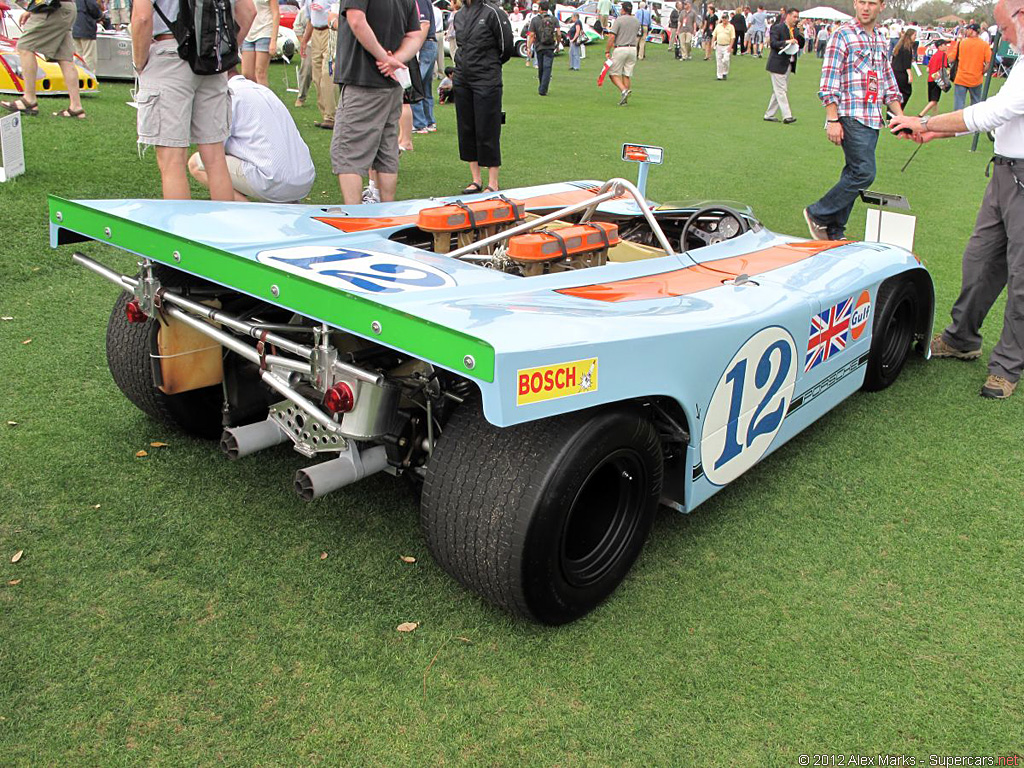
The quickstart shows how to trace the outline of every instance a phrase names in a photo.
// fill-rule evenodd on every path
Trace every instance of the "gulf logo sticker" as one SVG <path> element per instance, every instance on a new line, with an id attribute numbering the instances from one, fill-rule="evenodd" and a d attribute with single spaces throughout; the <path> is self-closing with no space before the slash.
<path id="1" fill-rule="evenodd" d="M 591 358 L 582 360 L 526 369 L 517 370 L 517 406 L 528 404 L 596 391 L 598 387 L 598 358 Z"/>
<path id="2" fill-rule="evenodd" d="M 866 329 L 871 309 L 871 300 L 869 290 L 864 290 L 859 297 L 852 313 L 851 322 L 851 334 L 853 339 L 858 340 Z"/>

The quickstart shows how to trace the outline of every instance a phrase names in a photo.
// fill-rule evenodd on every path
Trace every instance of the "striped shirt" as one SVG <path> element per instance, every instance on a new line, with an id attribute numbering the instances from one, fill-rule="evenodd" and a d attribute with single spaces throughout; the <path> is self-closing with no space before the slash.
<path id="1" fill-rule="evenodd" d="M 231 135 L 225 143 L 225 153 L 241 160 L 243 164 L 243 174 L 255 193 L 264 201 L 283 203 L 300 201 L 308 194 L 315 179 L 315 171 L 310 152 L 287 109 L 274 92 L 268 88 L 239 76 L 231 78 L 228 83 L 232 108 Z"/>
<path id="2" fill-rule="evenodd" d="M 839 116 L 853 118 L 870 128 L 879 129 L 884 125 L 881 114 L 881 105 L 901 101 L 901 95 L 888 58 L 888 40 L 877 28 L 869 34 L 856 20 L 842 24 L 827 42 L 820 83 L 819 97 L 824 105 L 837 104 Z M 876 102 L 869 101 L 868 91 L 869 73 L 875 71 L 878 78 L 878 93 Z"/>

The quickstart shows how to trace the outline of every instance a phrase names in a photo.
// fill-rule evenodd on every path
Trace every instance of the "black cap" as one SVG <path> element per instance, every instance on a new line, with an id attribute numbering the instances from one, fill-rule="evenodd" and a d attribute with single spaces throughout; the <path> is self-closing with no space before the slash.
<path id="1" fill-rule="evenodd" d="M 976 32 L 980 32 L 981 28 L 979 24 L 975 23 L 973 24 L 969 24 L 967 28 Z"/>

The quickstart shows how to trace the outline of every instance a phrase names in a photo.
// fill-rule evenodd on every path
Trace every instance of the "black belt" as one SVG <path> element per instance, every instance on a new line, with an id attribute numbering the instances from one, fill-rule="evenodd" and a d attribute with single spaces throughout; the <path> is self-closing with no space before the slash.
<path id="1" fill-rule="evenodd" d="M 615 46 L 613 47 L 617 49 L 622 48 L 635 48 L 637 44 L 632 44 L 634 45 L 627 45 Z"/>
<path id="2" fill-rule="evenodd" d="M 319 31 L 326 30 L 330 27 L 326 26 L 314 26 L 313 29 Z"/>
<path id="3" fill-rule="evenodd" d="M 1018 164 L 1024 165 L 1024 159 L 1020 158 L 1010 158 L 998 155 L 994 155 L 991 160 L 991 163 L 998 165 L 1004 165 L 1012 167 Z"/>

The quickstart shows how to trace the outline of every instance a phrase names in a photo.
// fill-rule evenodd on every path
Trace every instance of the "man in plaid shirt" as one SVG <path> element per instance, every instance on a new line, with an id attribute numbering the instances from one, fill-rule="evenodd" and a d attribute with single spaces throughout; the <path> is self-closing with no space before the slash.
<path id="1" fill-rule="evenodd" d="M 818 95 L 826 109 L 826 130 L 829 141 L 843 148 L 845 164 L 838 182 L 820 199 L 803 211 L 812 238 L 819 240 L 843 238 L 847 222 L 859 193 L 873 182 L 876 173 L 875 154 L 879 131 L 884 125 L 880 108 L 884 103 L 892 114 L 901 115 L 900 93 L 889 61 L 887 37 L 875 25 L 884 5 L 884 0 L 854 0 L 855 19 L 842 25 L 828 40 Z"/>

